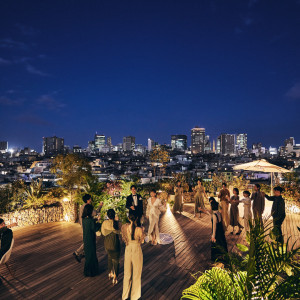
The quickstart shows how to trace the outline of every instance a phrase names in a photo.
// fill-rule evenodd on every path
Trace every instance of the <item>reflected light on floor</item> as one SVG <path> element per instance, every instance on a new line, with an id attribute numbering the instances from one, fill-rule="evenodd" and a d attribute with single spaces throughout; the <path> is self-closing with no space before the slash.
<path id="1" fill-rule="evenodd" d="M 174 238 L 175 253 L 175 257 L 176 255 L 177 246 L 182 243 L 186 244 L 186 250 L 184 255 L 189 255 L 187 256 L 193 257 L 193 254 L 191 250 L 191 247 L 188 247 L 188 238 L 173 213 L 169 204 L 168 202 L 167 204 L 167 208 L 166 212 L 163 216 L 163 225 L 161 229 L 161 232 L 167 233 L 172 235 L 173 240 Z"/>
<path id="2" fill-rule="evenodd" d="M 169 203 L 167 203 L 167 209 L 166 213 L 167 215 L 171 215 L 172 213 L 172 211 L 171 211 Z"/>

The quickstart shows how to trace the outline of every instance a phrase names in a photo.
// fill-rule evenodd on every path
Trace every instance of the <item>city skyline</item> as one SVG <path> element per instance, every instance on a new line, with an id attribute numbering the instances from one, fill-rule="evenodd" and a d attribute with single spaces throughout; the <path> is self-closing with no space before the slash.
<path id="1" fill-rule="evenodd" d="M 29 146 L 35 149 L 41 149 L 43 136 L 56 136 L 64 138 L 66 144 L 72 146 L 78 144 L 85 147 L 96 131 L 112 137 L 113 143 L 121 143 L 124 136 L 135 136 L 137 143 L 146 144 L 149 137 L 162 144 L 170 142 L 171 135 L 186 134 L 190 145 L 190 131 L 195 125 L 206 128 L 207 133 L 214 141 L 222 133 L 248 133 L 248 145 L 259 142 L 266 146 L 278 147 L 291 136 L 300 141 L 300 43 L 300 4 L 297 0 L 267 3 L 257 0 L 236 2 L 212 1 L 177 1 L 143 2 L 137 1 L 77 2 L 72 5 L 68 2 L 62 1 L 58 4 L 51 1 L 9 1 L 1 3 L 0 52 L 0 140 L 9 141 L 10 146 L 19 147 Z"/>
<path id="2" fill-rule="evenodd" d="M 205 132 L 206 129 L 196 126 L 190 130 L 190 134 L 173 134 L 169 137 L 169 141 L 167 141 L 160 143 L 154 138 L 148 138 L 146 142 L 136 141 L 136 136 L 123 136 L 120 141 L 115 142 L 111 135 L 107 135 L 103 133 L 100 134 L 96 132 L 92 138 L 86 140 L 88 141 L 83 145 L 78 143 L 70 144 L 67 142 L 63 144 L 66 146 L 72 148 L 75 146 L 84 149 L 90 148 L 92 142 L 94 149 L 99 149 L 104 146 L 116 146 L 121 145 L 124 149 L 124 143 L 126 144 L 125 140 L 129 138 L 134 140 L 133 141 L 134 146 L 141 145 L 149 150 L 149 140 L 156 144 L 163 145 L 168 145 L 173 149 L 175 145 L 173 139 L 178 137 L 179 139 L 183 137 L 187 137 L 186 151 L 188 147 L 193 153 L 192 144 L 193 129 L 199 129 L 203 130 L 204 137 L 209 139 L 209 148 L 214 151 L 214 145 L 218 148 L 218 140 L 222 141 L 222 136 L 235 136 L 233 142 L 236 147 L 240 146 L 245 147 L 248 149 L 255 147 L 260 143 L 262 147 L 269 148 L 274 148 L 279 149 L 279 147 L 286 145 L 287 141 L 293 140 L 296 145 L 297 141 L 294 137 L 288 137 L 283 140 L 279 145 L 267 145 L 262 142 L 249 143 L 247 133 L 220 133 L 216 138 L 212 138 L 210 135 Z M 45 139 L 53 139 L 51 138 L 66 140 L 64 136 L 52 135 L 48 137 L 42 137 L 41 142 L 41 149 L 33 147 L 29 144 L 23 145 L 14 145 L 7 141 L 0 138 L 0 143 L 8 143 L 8 149 L 18 149 L 29 148 L 38 152 L 45 152 L 43 151 L 45 144 Z M 203 143 L 203 148 L 197 150 L 194 154 L 200 153 L 204 153 L 205 148 Z M 227 152 L 225 150 L 218 150 L 224 154 Z M 199 141 L 195 141 L 195 145 L 197 145 Z M 244 141 L 244 136 L 246 136 L 246 141 Z M 130 139 L 129 143 L 132 143 Z M 129 148 L 126 145 L 125 148 Z M 234 152 L 239 149 L 235 149 Z M 132 151 L 133 149 L 131 145 Z"/>

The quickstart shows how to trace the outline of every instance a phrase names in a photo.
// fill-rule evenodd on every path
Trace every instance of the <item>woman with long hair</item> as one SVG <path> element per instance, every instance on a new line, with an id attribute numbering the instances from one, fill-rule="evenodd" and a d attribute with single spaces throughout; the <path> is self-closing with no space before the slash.
<path id="1" fill-rule="evenodd" d="M 162 212 L 166 211 L 166 206 L 162 204 L 161 200 L 160 199 L 156 197 L 156 192 L 155 190 L 151 190 L 150 194 L 150 198 L 148 199 L 147 204 L 146 216 L 149 220 L 148 237 L 150 243 L 151 240 L 152 245 L 156 245 L 157 243 L 161 244 L 159 229 L 159 217 L 161 213 Z"/>
<path id="2" fill-rule="evenodd" d="M 204 198 L 208 198 L 206 194 L 204 186 L 202 184 L 202 180 L 200 179 L 198 179 L 197 184 L 194 189 L 196 191 L 195 198 L 194 217 L 196 217 L 196 215 L 198 212 L 200 213 L 199 218 L 201 217 L 201 212 L 205 212 L 206 210 L 204 203 Z"/>
<path id="3" fill-rule="evenodd" d="M 235 226 L 236 226 L 240 229 L 239 230 L 236 234 L 237 235 L 239 235 L 244 227 L 239 223 L 239 211 L 238 206 L 240 201 L 239 200 L 239 190 L 238 188 L 234 188 L 233 190 L 233 194 L 234 194 L 230 199 L 230 205 L 231 203 L 230 210 L 230 224 L 232 227 L 233 228 L 231 234 L 233 234 Z"/>
<path id="4" fill-rule="evenodd" d="M 84 274 L 85 276 L 90 277 L 96 276 L 98 273 L 98 261 L 96 253 L 96 231 L 100 230 L 101 225 L 93 218 L 93 206 L 90 204 L 85 204 L 82 215 L 83 238 L 84 246 L 85 259 Z"/>
<path id="5" fill-rule="evenodd" d="M 174 187 L 175 196 L 173 209 L 173 213 L 179 212 L 181 215 L 181 213 L 183 209 L 183 189 L 179 180 L 176 184 L 175 189 Z"/>
<path id="6" fill-rule="evenodd" d="M 104 237 L 104 246 L 108 256 L 108 270 L 109 274 L 108 276 L 112 281 L 113 285 L 117 284 L 118 282 L 117 278 L 119 273 L 119 268 L 120 250 L 121 250 L 119 237 L 120 231 L 120 226 L 118 220 L 118 218 L 115 213 L 114 209 L 110 209 L 106 212 L 109 219 L 104 221 L 101 227 L 101 232 Z"/>
<path id="7" fill-rule="evenodd" d="M 130 223 L 122 226 L 122 238 L 126 244 L 124 262 L 124 274 L 123 287 L 122 300 L 127 299 L 136 300 L 141 298 L 141 279 L 143 264 L 143 255 L 141 245 L 144 241 L 145 236 L 144 231 L 142 227 L 137 226 L 137 218 L 134 214 L 130 213 L 129 218 Z"/>
<path id="8" fill-rule="evenodd" d="M 212 197 L 210 197 L 209 200 L 211 207 L 212 212 L 211 215 L 212 227 L 211 248 L 211 259 L 213 262 L 217 260 L 224 260 L 224 256 L 228 253 L 227 244 L 225 236 L 224 230 L 221 213 L 219 211 L 219 203 Z"/>

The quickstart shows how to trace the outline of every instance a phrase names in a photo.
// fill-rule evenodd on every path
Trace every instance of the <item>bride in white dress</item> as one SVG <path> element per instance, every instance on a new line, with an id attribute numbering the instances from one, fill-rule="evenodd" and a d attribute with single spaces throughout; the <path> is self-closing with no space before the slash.
<path id="1" fill-rule="evenodd" d="M 153 190 L 150 193 L 150 197 L 147 202 L 147 205 L 146 216 L 149 220 L 148 237 L 148 241 L 150 242 L 151 240 L 152 244 L 152 245 L 156 245 L 157 243 L 161 244 L 161 242 L 158 224 L 159 224 L 159 217 L 161 213 L 166 211 L 166 205 L 163 205 L 160 199 L 156 197 L 156 192 L 157 191 Z"/>

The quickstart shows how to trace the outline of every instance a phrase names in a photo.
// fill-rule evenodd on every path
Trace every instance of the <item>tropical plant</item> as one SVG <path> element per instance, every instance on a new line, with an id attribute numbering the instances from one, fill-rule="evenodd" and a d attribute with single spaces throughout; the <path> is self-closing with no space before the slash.
<path id="1" fill-rule="evenodd" d="M 23 207 L 24 208 L 31 208 L 31 207 L 35 208 L 43 206 L 45 203 L 45 193 L 43 189 L 43 181 L 41 180 L 35 180 L 37 181 L 32 181 L 29 186 L 28 186 L 24 184 L 24 189 L 25 201 Z"/>
<path id="2" fill-rule="evenodd" d="M 63 198 L 67 196 L 68 193 L 67 192 L 64 188 L 60 187 L 52 187 L 45 196 L 44 198 L 45 204 L 50 205 L 54 203 L 56 203 L 60 202 Z"/>
<path id="3" fill-rule="evenodd" d="M 53 165 L 51 169 L 52 173 L 56 173 L 58 180 L 58 184 L 67 190 L 69 194 L 71 201 L 74 200 L 74 196 L 87 184 L 87 180 L 91 177 L 91 167 L 88 161 L 84 158 L 76 154 L 68 154 L 66 155 L 58 155 L 53 161 Z"/>
<path id="4" fill-rule="evenodd" d="M 183 295 L 181 299 L 249 299 L 299 299 L 300 295 L 300 266 L 299 261 L 300 247 L 296 248 L 294 243 L 290 248 L 289 244 L 290 240 L 288 239 L 286 244 L 281 244 L 271 240 L 270 227 L 270 222 L 263 226 L 250 224 L 250 231 L 248 238 L 250 246 L 238 245 L 239 249 L 247 253 L 244 257 L 245 262 L 244 267 L 234 265 L 230 259 L 229 267 L 225 269 L 215 267 L 205 273 L 199 277 L 194 285 L 183 291 Z"/>
<path id="5" fill-rule="evenodd" d="M 23 205 L 24 199 L 24 194 L 23 183 L 20 179 L 11 183 L 4 186 L 4 187 L 0 188 L 0 213 L 5 213 L 11 211 L 13 211 L 19 208 Z"/>
<path id="6" fill-rule="evenodd" d="M 83 204 L 82 197 L 85 194 L 90 194 L 92 197 L 94 204 L 99 204 L 101 201 L 101 196 L 105 191 L 105 182 L 99 182 L 97 177 L 92 175 L 86 178 L 86 182 L 82 185 L 80 191 L 78 189 L 78 191 L 75 197 L 76 202 Z"/>
<path id="7" fill-rule="evenodd" d="M 109 194 L 102 194 L 101 201 L 103 202 L 103 206 L 101 210 L 100 219 L 101 224 L 105 219 L 106 215 L 108 209 L 114 209 L 119 218 L 119 219 L 122 223 L 126 223 L 127 221 L 127 216 L 126 201 L 126 197 L 124 196 L 117 197 L 108 195 Z"/>

